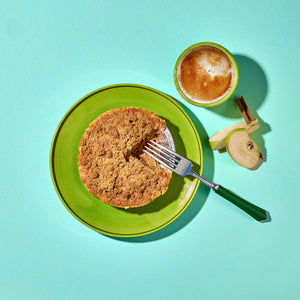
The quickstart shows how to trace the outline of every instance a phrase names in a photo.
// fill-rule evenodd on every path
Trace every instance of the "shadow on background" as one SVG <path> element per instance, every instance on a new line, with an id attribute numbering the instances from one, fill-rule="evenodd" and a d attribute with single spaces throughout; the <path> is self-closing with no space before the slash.
<path id="1" fill-rule="evenodd" d="M 252 59 L 246 56 L 237 54 L 234 56 L 237 62 L 239 69 L 240 76 L 239 79 L 238 86 L 232 98 L 228 100 L 224 103 L 218 106 L 210 108 L 209 109 L 216 113 L 229 118 L 240 118 L 241 114 L 235 102 L 235 98 L 242 96 L 244 97 L 253 115 L 265 100 L 268 90 L 268 85 L 266 76 L 263 70 L 259 64 Z"/>
<path id="2" fill-rule="evenodd" d="M 184 212 L 174 221 L 170 224 L 164 228 L 158 231 L 148 235 L 139 237 L 127 238 L 109 237 L 114 239 L 126 242 L 138 243 L 149 242 L 161 239 L 171 235 L 175 233 L 181 229 L 185 226 L 199 213 L 205 202 L 208 196 L 210 189 L 205 185 L 202 182 L 194 198 L 190 204 Z M 208 142 L 208 136 L 203 126 L 196 116 L 184 105 L 179 101 L 173 97 L 169 96 L 170 97 L 181 105 L 187 113 L 192 120 L 199 134 L 201 140 L 203 151 L 203 164 L 204 162 L 202 176 L 210 180 L 214 179 L 213 178 L 214 172 L 214 165 L 213 154 Z M 197 170 L 197 165 L 194 169 Z"/>
<path id="3" fill-rule="evenodd" d="M 235 101 L 236 98 L 243 96 L 254 118 L 259 119 L 260 129 L 251 135 L 260 149 L 266 160 L 267 158 L 267 152 L 264 141 L 262 136 L 267 132 L 271 131 L 271 127 L 258 115 L 257 110 L 262 104 L 264 102 L 268 92 L 268 84 L 266 76 L 261 66 L 255 61 L 253 59 L 243 55 L 235 54 L 234 56 L 238 64 L 240 76 L 238 86 L 232 98 L 228 100 L 224 103 L 215 107 L 207 108 L 214 112 L 228 118 L 241 118 L 242 115 Z"/>

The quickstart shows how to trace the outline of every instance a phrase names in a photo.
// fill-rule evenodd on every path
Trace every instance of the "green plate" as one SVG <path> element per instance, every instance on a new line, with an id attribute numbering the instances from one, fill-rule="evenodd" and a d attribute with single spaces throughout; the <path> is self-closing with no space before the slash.
<path id="1" fill-rule="evenodd" d="M 122 237 L 135 237 L 152 233 L 168 225 L 183 213 L 194 197 L 200 184 L 198 180 L 190 178 L 182 178 L 174 173 L 166 193 L 144 207 L 128 209 L 127 210 L 113 207 L 103 203 L 88 192 L 81 183 L 77 167 L 78 147 L 81 138 L 85 130 L 94 119 L 104 112 L 114 108 L 134 106 L 152 111 L 165 120 L 174 140 L 176 151 L 193 161 L 198 172 L 202 174 L 203 156 L 201 142 L 197 130 L 189 117 L 180 105 L 170 97 L 158 91 L 148 87 L 130 84 L 119 84 L 105 87 L 88 94 L 72 106 L 63 118 L 57 128 L 52 142 L 50 156 L 50 164 L 52 179 L 56 190 L 64 205 L 74 217 L 87 226 L 97 231 L 107 235 Z"/>

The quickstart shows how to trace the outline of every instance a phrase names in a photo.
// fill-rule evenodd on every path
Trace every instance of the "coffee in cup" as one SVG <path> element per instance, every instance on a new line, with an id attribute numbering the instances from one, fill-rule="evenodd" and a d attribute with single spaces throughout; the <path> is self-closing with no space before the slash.
<path id="1" fill-rule="evenodd" d="M 176 87 L 182 97 L 189 102 L 195 105 L 208 107 L 218 105 L 224 102 L 231 97 L 238 84 L 239 73 L 237 64 L 232 54 L 226 49 L 220 45 L 208 42 L 203 42 L 191 46 L 182 53 L 175 64 L 174 73 L 174 79 Z"/>

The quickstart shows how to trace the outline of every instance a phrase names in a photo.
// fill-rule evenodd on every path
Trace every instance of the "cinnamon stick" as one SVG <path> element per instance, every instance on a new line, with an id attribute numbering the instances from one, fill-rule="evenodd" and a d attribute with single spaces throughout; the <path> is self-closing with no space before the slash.
<path id="1" fill-rule="evenodd" d="M 241 98 L 237 98 L 236 101 L 237 104 L 244 118 L 246 123 L 248 124 L 253 121 L 254 121 L 254 118 L 249 109 L 243 97 L 241 95 Z"/>
<path id="2" fill-rule="evenodd" d="M 241 100 L 246 111 L 247 115 L 248 116 L 250 121 L 254 121 L 254 118 L 249 109 L 249 108 L 246 103 L 243 97 L 241 95 Z"/>

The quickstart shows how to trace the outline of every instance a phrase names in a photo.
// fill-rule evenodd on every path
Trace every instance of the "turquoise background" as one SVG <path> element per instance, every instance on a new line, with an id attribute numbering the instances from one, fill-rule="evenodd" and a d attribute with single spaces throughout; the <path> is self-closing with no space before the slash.
<path id="1" fill-rule="evenodd" d="M 300 213 L 298 176 L 299 172 L 299 54 L 299 1 L 84 1 L 1 1 L 0 36 L 1 145 L 0 276 L 0 299 L 298 299 L 300 292 Z M 259 223 L 202 185 L 192 203 L 182 216 L 169 226 L 151 235 L 130 239 L 111 238 L 98 233 L 82 225 L 67 211 L 59 199 L 52 184 L 49 166 L 50 145 L 56 127 L 67 110 L 79 99 L 95 89 L 115 83 L 134 83 L 150 86 L 180 100 L 198 128 L 204 147 L 204 176 L 233 190 L 250 201 L 270 211 L 273 221 L 265 224 Z M 255 117 L 259 117 L 262 127 L 252 136 L 268 159 L 257 171 L 246 170 L 234 163 L 226 153 L 211 152 L 206 139 L 216 132 L 243 119 L 233 101 L 211 109 L 192 106 L 180 98 L 173 82 L 172 72 L 176 59 L 185 48 L 195 42 L 210 41 L 220 43 L 234 54 L 240 68 L 240 82 L 235 96 L 243 95 Z"/>

